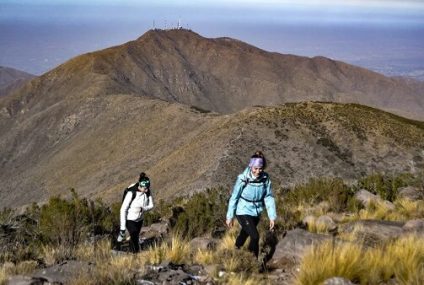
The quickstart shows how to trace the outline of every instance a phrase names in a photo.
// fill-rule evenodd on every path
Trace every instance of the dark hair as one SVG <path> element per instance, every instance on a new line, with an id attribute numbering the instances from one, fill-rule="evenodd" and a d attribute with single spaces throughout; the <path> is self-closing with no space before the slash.
<path id="1" fill-rule="evenodd" d="M 148 180 L 149 179 L 144 172 L 141 172 L 139 176 L 139 182 L 140 182 L 147 179 Z"/>
<path id="2" fill-rule="evenodd" d="M 267 165 L 266 159 L 263 153 L 261 152 L 263 151 L 257 151 L 250 157 L 253 158 L 262 158 L 263 162 L 263 169 L 265 169 Z"/>

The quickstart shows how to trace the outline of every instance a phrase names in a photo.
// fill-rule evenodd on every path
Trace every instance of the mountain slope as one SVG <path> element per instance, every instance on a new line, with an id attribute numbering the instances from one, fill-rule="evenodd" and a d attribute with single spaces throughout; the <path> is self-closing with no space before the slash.
<path id="1" fill-rule="evenodd" d="M 107 97 L 89 99 L 82 103 L 68 102 L 66 108 L 62 108 L 63 101 L 48 110 L 49 116 L 37 115 L 13 124 L 12 130 L 2 141 L 0 153 L 2 158 L 0 178 L 2 182 L 0 190 L 0 206 L 16 206 L 45 199 L 54 194 L 69 194 L 69 189 L 74 188 L 83 196 L 100 197 L 108 201 L 120 200 L 121 191 L 133 181 L 141 170 L 146 171 L 152 180 L 155 195 L 160 198 L 186 194 L 221 185 L 230 188 L 237 174 L 243 170 L 251 153 L 257 149 L 262 149 L 269 158 L 270 165 L 268 170 L 272 176 L 275 187 L 303 181 L 312 176 L 335 176 L 352 179 L 373 171 L 397 172 L 402 171 L 419 171 L 424 169 L 424 125 L 364 106 L 323 103 L 301 103 L 272 107 L 248 109 L 240 113 L 225 115 L 206 113 L 181 105 L 129 95 L 112 95 Z"/>
<path id="2" fill-rule="evenodd" d="M 11 68 L 0 66 L 0 96 L 6 95 L 17 89 L 23 85 L 29 80 L 35 77 L 35 76 L 28 73 Z"/>
<path id="3" fill-rule="evenodd" d="M 9 102 L 0 103 L 4 107 L 12 114 L 36 104 L 42 105 L 51 104 L 64 96 L 95 96 L 118 93 L 143 95 L 223 113 L 235 112 L 249 106 L 262 105 L 272 105 L 290 102 L 310 101 L 349 102 L 358 103 L 390 111 L 406 117 L 424 120 L 424 84 L 396 78 L 389 78 L 371 71 L 322 57 L 311 58 L 267 52 L 233 39 L 227 38 L 208 39 L 188 30 L 151 30 L 138 39 L 119 46 L 83 55 L 75 58 L 44 75 L 22 90 Z M 36 103 L 26 104 L 21 102 L 31 102 L 32 97 L 37 97 Z"/>

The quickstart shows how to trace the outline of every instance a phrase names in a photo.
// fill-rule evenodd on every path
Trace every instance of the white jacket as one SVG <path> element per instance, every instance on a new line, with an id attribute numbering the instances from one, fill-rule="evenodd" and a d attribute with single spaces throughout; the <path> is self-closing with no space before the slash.
<path id="1" fill-rule="evenodd" d="M 126 220 L 129 220 L 137 222 L 142 220 L 144 212 L 152 209 L 154 205 L 153 206 L 153 201 L 152 196 L 147 196 L 146 194 L 136 190 L 136 195 L 133 201 L 131 202 L 132 197 L 133 193 L 129 190 L 125 197 L 120 210 L 120 230 L 126 230 Z"/>

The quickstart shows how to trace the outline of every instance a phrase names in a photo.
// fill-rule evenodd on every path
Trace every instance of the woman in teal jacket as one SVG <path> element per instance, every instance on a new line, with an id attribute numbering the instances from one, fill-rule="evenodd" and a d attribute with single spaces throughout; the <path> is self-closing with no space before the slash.
<path id="1" fill-rule="evenodd" d="M 268 174 L 264 172 L 266 165 L 266 161 L 262 152 L 257 152 L 251 157 L 249 165 L 244 172 L 237 177 L 229 203 L 226 218 L 226 223 L 228 227 L 232 227 L 234 216 L 236 217 L 241 226 L 241 230 L 236 240 L 235 247 L 241 248 L 249 236 L 250 240 L 248 249 L 258 257 L 259 251 L 259 234 L 257 228 L 261 213 L 265 207 L 270 221 L 269 228 L 273 230 L 276 218 L 276 213 L 275 200 L 272 191 L 271 182 Z"/>

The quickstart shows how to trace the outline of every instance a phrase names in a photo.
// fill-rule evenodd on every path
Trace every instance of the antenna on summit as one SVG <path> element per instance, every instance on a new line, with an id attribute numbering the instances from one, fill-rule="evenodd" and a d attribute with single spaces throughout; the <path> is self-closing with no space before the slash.
<path id="1" fill-rule="evenodd" d="M 181 18 L 179 18 L 178 21 L 177 29 L 182 29 L 181 22 Z"/>

